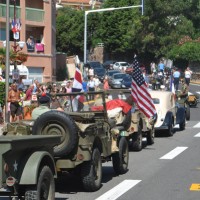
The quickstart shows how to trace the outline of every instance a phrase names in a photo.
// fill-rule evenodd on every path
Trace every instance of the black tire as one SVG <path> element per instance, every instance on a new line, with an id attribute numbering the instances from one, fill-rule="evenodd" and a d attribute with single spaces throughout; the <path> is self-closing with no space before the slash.
<path id="1" fill-rule="evenodd" d="M 168 124 L 167 135 L 169 136 L 173 136 L 174 132 L 173 127 L 173 123 L 171 121 L 169 125 Z"/>
<path id="2" fill-rule="evenodd" d="M 179 128 L 180 130 L 184 130 L 185 128 L 185 122 L 183 122 L 179 124 Z"/>
<path id="3" fill-rule="evenodd" d="M 129 155 L 128 144 L 128 143 L 125 137 L 121 137 L 119 141 L 119 152 L 116 152 L 112 154 L 112 158 L 113 168 L 115 172 L 117 175 L 126 173 L 128 170 Z"/>
<path id="4" fill-rule="evenodd" d="M 92 153 L 92 156 L 90 161 L 87 161 L 82 164 L 81 169 L 81 179 L 83 186 L 84 189 L 89 192 L 93 192 L 98 190 L 101 186 L 102 176 L 102 166 L 101 155 L 98 149 L 99 148 L 95 148 Z"/>
<path id="5" fill-rule="evenodd" d="M 186 117 L 185 115 L 184 120 L 183 122 L 179 124 L 179 129 L 182 130 L 180 131 L 185 130 L 186 122 Z"/>
<path id="6" fill-rule="evenodd" d="M 38 178 L 37 186 L 36 186 L 35 190 L 31 189 L 27 189 L 25 193 L 25 200 L 54 200 L 55 198 L 55 184 L 53 175 L 51 170 L 48 166 L 44 166 L 41 170 L 39 175 Z"/>
<path id="7" fill-rule="evenodd" d="M 132 136 L 131 149 L 134 151 L 141 151 L 142 149 L 142 138 L 143 138 L 142 134 L 142 130 L 141 125 L 138 125 L 138 132 L 132 134 Z"/>
<path id="8" fill-rule="evenodd" d="M 189 121 L 190 119 L 190 108 L 189 104 L 187 104 L 185 105 L 186 113 L 186 120 Z"/>
<path id="9" fill-rule="evenodd" d="M 155 134 L 155 129 L 153 126 L 152 128 L 149 132 L 148 130 L 147 137 L 146 136 L 147 139 L 147 145 L 151 145 L 154 144 Z"/>
<path id="10" fill-rule="evenodd" d="M 58 145 L 54 147 L 54 152 L 55 156 L 66 156 L 70 154 L 77 145 L 78 141 L 78 133 L 76 125 L 71 117 L 64 112 L 60 111 L 53 110 L 47 112 L 43 114 L 39 117 L 36 120 L 33 127 L 32 132 L 33 135 L 61 135 L 61 143 Z"/>

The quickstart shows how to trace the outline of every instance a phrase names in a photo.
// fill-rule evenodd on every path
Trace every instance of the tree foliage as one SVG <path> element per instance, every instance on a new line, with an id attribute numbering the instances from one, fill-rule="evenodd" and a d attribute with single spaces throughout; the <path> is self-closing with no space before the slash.
<path id="1" fill-rule="evenodd" d="M 181 56 L 190 60 L 199 59 L 196 51 L 199 45 L 194 42 L 180 46 L 179 43 L 180 39 L 187 35 L 194 40 L 200 37 L 200 0 L 145 0 L 144 15 L 141 14 L 141 8 L 136 8 L 94 13 L 88 14 L 87 35 L 87 46 L 89 49 L 94 47 L 100 42 L 104 43 L 105 50 L 108 52 L 110 57 L 117 59 L 127 58 L 131 59 L 134 50 L 137 49 L 141 56 L 142 54 L 144 59 L 149 59 L 169 56 L 174 59 Z M 84 11 L 78 11 L 68 8 L 64 8 L 59 10 L 57 18 L 57 50 L 66 52 L 68 55 L 73 54 L 83 54 L 84 30 Z M 141 0 L 106 0 L 103 5 L 103 8 L 124 7 L 141 4 Z"/>
<path id="2" fill-rule="evenodd" d="M 84 22 L 83 11 L 77 11 L 71 8 L 63 8 L 59 10 L 56 20 L 56 43 L 57 51 L 60 52 L 66 52 L 68 56 L 69 55 L 83 54 L 83 50 L 84 30 Z"/>

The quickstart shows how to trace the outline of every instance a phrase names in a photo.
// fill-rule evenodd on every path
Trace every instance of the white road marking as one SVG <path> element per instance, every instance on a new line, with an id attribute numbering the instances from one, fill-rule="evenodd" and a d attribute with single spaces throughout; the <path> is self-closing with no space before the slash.
<path id="1" fill-rule="evenodd" d="M 142 181 L 140 180 L 125 180 L 107 192 L 102 195 L 95 200 L 115 200 L 125 193 L 126 192 L 136 185 L 140 182 Z"/>
<path id="2" fill-rule="evenodd" d="M 195 92 L 199 94 L 200 94 L 200 92 Z"/>
<path id="3" fill-rule="evenodd" d="M 194 93 L 188 92 L 188 95 L 192 95 Z"/>
<path id="4" fill-rule="evenodd" d="M 192 127 L 195 128 L 200 128 L 200 122 L 198 123 L 194 126 Z"/>
<path id="5" fill-rule="evenodd" d="M 160 158 L 161 159 L 173 159 L 174 158 L 188 148 L 189 147 L 177 147 L 171 151 Z"/>
<path id="6" fill-rule="evenodd" d="M 200 131 L 198 134 L 194 135 L 194 137 L 200 137 Z"/>

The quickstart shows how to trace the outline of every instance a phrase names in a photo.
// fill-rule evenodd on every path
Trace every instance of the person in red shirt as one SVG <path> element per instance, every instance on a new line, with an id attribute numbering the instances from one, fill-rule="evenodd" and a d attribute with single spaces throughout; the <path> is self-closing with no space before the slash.
<path id="1" fill-rule="evenodd" d="M 31 100 L 32 96 L 33 88 L 34 90 L 34 85 L 30 85 L 27 91 L 26 92 L 26 100 Z"/>

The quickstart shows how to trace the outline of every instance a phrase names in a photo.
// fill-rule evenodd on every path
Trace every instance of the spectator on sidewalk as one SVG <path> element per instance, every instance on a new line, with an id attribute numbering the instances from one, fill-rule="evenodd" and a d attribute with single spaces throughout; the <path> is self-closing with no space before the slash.
<path id="1" fill-rule="evenodd" d="M 180 74 L 179 70 L 177 69 L 179 68 L 175 68 L 175 71 L 173 72 L 174 84 L 175 90 L 178 90 L 179 88 Z"/>
<path id="2" fill-rule="evenodd" d="M 192 72 L 189 67 L 187 67 L 184 73 L 185 75 L 185 82 L 187 85 L 188 86 L 189 86 L 191 77 L 192 76 Z"/>
<path id="3" fill-rule="evenodd" d="M 17 90 L 17 86 L 16 84 L 12 84 L 11 89 L 8 94 L 8 100 L 6 101 L 10 102 L 11 119 L 11 122 L 19 121 L 20 116 L 22 115 L 22 111 L 19 103 L 21 101 L 20 98 L 20 93 L 18 89 Z"/>

